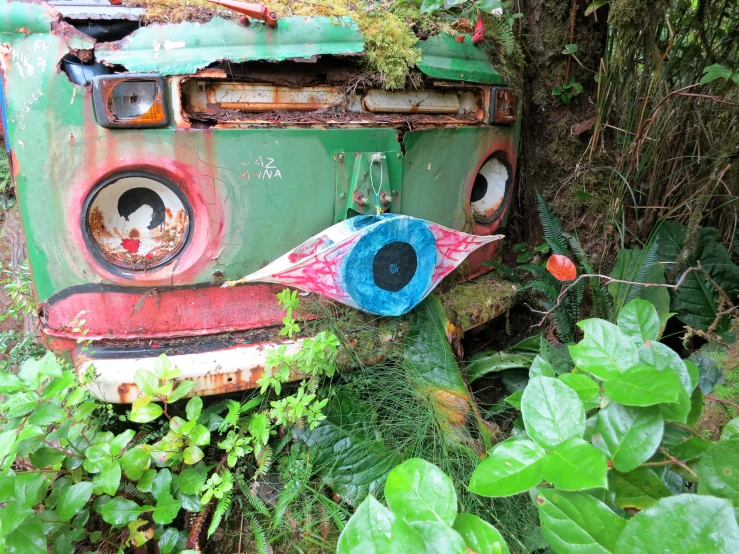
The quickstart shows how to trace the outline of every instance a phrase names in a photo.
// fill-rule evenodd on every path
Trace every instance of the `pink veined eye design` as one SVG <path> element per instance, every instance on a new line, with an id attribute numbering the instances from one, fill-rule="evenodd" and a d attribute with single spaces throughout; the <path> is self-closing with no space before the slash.
<path id="1" fill-rule="evenodd" d="M 472 252 L 483 245 L 501 239 L 503 235 L 485 236 L 471 235 L 450 229 L 437 224 L 409 216 L 393 214 L 356 216 L 332 226 L 297 247 L 265 267 L 237 281 L 230 281 L 223 286 L 252 282 L 267 282 L 276 283 L 319 294 L 368 313 L 385 316 L 403 315 L 415 307 L 453 270 Z"/>

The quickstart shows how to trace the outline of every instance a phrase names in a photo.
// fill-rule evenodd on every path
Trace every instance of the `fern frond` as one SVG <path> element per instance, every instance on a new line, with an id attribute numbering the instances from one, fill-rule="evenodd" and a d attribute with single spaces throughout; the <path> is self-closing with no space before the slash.
<path id="1" fill-rule="evenodd" d="M 218 502 L 212 517 L 210 525 L 207 531 L 207 538 L 210 538 L 218 527 L 231 506 L 232 500 L 232 491 L 228 491 Z M 226 475 L 231 473 L 227 472 L 224 476 L 224 481 Z"/>
<path id="2" fill-rule="evenodd" d="M 145 504 L 149 504 L 152 505 L 157 503 L 152 494 L 140 491 L 137 487 L 136 484 L 126 480 L 122 480 L 119 485 L 118 492 L 121 495 L 135 498 L 141 501 Z"/>
<path id="3" fill-rule="evenodd" d="M 221 433 L 225 433 L 229 428 L 234 426 L 237 424 L 241 408 L 241 404 L 234 400 L 226 400 L 228 411 L 219 425 L 218 430 Z"/>
<path id="4" fill-rule="evenodd" d="M 214 415 L 218 415 L 226 409 L 230 400 L 223 400 L 206 407 L 202 409 L 201 413 L 201 417 L 206 416 Z"/>
<path id="5" fill-rule="evenodd" d="M 543 266 L 535 264 L 522 264 L 517 269 L 527 271 L 536 277 L 537 279 L 546 283 L 556 290 L 561 287 L 561 283 Z"/>
<path id="6" fill-rule="evenodd" d="M 247 516 L 252 532 L 256 545 L 258 554 L 268 554 L 269 550 L 265 531 L 258 519 L 252 514 L 248 514 Z"/>
<path id="7" fill-rule="evenodd" d="M 324 495 L 319 493 L 317 496 L 319 502 L 326 510 L 329 516 L 339 531 L 342 531 L 348 520 L 347 516 L 342 510 L 340 506 L 332 500 Z"/>
<path id="8" fill-rule="evenodd" d="M 658 261 L 657 256 L 658 240 L 656 236 L 647 244 L 642 252 L 638 266 L 638 269 L 631 280 L 637 283 L 647 283 L 649 273 Z M 638 296 L 643 287 L 637 286 L 630 286 L 624 305 Z"/>
<path id="9" fill-rule="evenodd" d="M 258 413 L 251 416 L 248 421 L 247 428 L 248 431 L 253 440 L 253 444 L 262 446 L 267 444 L 270 434 L 272 428 L 269 419 L 265 413 Z"/>
<path id="10" fill-rule="evenodd" d="M 550 312 L 550 318 L 557 332 L 557 335 L 560 340 L 565 343 L 575 343 L 575 322 L 567 310 L 558 307 Z"/>
<path id="11" fill-rule="evenodd" d="M 247 415 L 256 408 L 260 406 L 264 398 L 260 395 L 258 395 L 241 404 L 240 413 L 243 415 Z"/>
<path id="12" fill-rule="evenodd" d="M 272 456 L 272 449 L 268 446 L 264 446 L 259 453 L 255 455 L 257 463 L 257 468 L 254 475 L 255 480 L 259 477 L 267 473 L 271 467 L 273 459 Z"/>
<path id="13" fill-rule="evenodd" d="M 519 290 L 523 291 L 530 290 L 535 290 L 543 293 L 552 301 L 556 301 L 559 294 L 559 291 L 547 283 L 543 281 L 534 280 L 536 281 L 531 281 L 525 285 Z"/>
<path id="14" fill-rule="evenodd" d="M 509 280 L 515 283 L 520 285 L 521 281 L 516 274 L 514 269 L 508 266 L 507 266 L 496 260 L 491 260 L 489 261 L 485 261 L 484 264 L 495 269 L 499 273 L 505 277 Z"/>
<path id="15" fill-rule="evenodd" d="M 540 221 L 544 234 L 544 238 L 554 253 L 562 255 L 568 255 L 566 241 L 563 232 L 561 224 L 550 205 L 546 202 L 541 194 L 535 190 L 538 204 L 537 209 Z"/>
<path id="16" fill-rule="evenodd" d="M 290 506 L 297 498 L 303 490 L 303 486 L 296 479 L 291 479 L 285 486 L 281 494 L 275 507 L 272 528 L 276 530 L 282 522 Z"/>

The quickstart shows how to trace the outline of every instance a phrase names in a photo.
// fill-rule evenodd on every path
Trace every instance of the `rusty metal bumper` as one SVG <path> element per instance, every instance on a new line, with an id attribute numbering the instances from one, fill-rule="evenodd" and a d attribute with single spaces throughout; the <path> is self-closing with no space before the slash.
<path id="1" fill-rule="evenodd" d="M 257 381 L 263 374 L 267 353 L 286 343 L 288 355 L 300 349 L 301 339 L 295 341 L 275 342 L 262 342 L 230 345 L 214 343 L 207 346 L 199 345 L 197 350 L 189 346 L 167 350 L 167 354 L 172 364 L 181 370 L 180 380 L 192 380 L 197 384 L 188 396 L 201 396 L 238 391 L 257 387 Z M 139 390 L 134 381 L 135 372 L 140 369 L 152 370 L 160 353 L 159 349 L 133 350 L 128 347 L 105 347 L 86 354 L 80 350 L 73 353 L 74 363 L 81 376 L 86 375 L 93 369 L 96 375 L 87 386 L 94 395 L 105 402 L 131 404 L 139 395 Z"/>

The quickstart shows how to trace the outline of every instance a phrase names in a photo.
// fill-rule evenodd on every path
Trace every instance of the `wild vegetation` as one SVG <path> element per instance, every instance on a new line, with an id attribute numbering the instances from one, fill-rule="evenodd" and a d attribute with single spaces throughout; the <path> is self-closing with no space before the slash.
<path id="1" fill-rule="evenodd" d="M 499 276 L 517 284 L 524 321 L 488 329 L 485 341 L 469 341 L 465 360 L 458 360 L 446 337 L 451 323 L 437 297 L 429 297 L 409 318 L 407 331 L 371 363 L 356 351 L 349 333 L 381 334 L 376 322 L 332 305 L 304 306 L 295 291 L 284 290 L 275 300 L 285 311 L 282 336 L 311 332 L 299 352 L 273 351 L 257 390 L 213 398 L 188 397 L 194 388 L 164 354 L 153 371 L 138 370 L 135 383 L 144 394 L 131 406 L 115 407 L 94 398 L 95 368 L 81 379 L 67 362 L 16 330 L 0 332 L 0 553 L 125 553 L 156 543 L 160 553 L 281 552 L 605 553 L 668 552 L 734 553 L 739 551 L 739 352 L 737 348 L 739 284 L 737 229 L 739 66 L 739 10 L 734 2 L 598 0 L 591 3 L 460 1 L 351 2 L 319 0 L 310 3 L 274 2 L 280 15 L 326 14 L 355 16 L 368 44 L 367 71 L 389 88 L 405 86 L 413 76 L 416 40 L 434 32 L 471 33 L 479 9 L 487 24 L 485 49 L 511 73 L 523 66 L 524 126 L 518 214 L 512 215 L 507 232 L 521 240 L 509 243 L 502 259 L 488 262 Z M 8 321 L 36 312 L 27 267 L 2 267 Z M 220 11 L 201 1 L 133 0 L 146 6 L 149 21 L 207 20 Z M 0 171 L 2 210 L 13 207 L 7 171 Z M 84 313 L 73 324 L 85 345 Z M 300 320 L 306 311 L 322 315 L 318 322 Z M 545 146 L 531 134 L 550 137 Z M 353 370 L 339 370 L 350 359 Z"/>

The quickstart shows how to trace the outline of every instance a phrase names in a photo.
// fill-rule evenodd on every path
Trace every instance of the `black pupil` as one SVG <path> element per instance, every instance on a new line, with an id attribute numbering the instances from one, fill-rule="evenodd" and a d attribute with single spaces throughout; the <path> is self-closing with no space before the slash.
<path id="1" fill-rule="evenodd" d="M 470 202 L 473 203 L 478 201 L 484 198 L 487 191 L 488 185 L 487 179 L 480 173 L 478 173 L 475 179 L 472 190 L 470 198 Z"/>
<path id="2" fill-rule="evenodd" d="M 397 292 L 407 285 L 414 277 L 417 267 L 417 256 L 413 247 L 405 242 L 396 241 L 389 243 L 381 248 L 374 257 L 372 270 L 375 283 L 379 288 L 391 292 Z"/>
<path id="3" fill-rule="evenodd" d="M 146 227 L 151 230 L 161 225 L 165 222 L 165 206 L 163 201 L 159 195 L 154 191 L 147 188 L 139 187 L 128 190 L 121 195 L 118 201 L 118 214 L 128 220 L 129 216 L 145 205 L 150 206 L 153 211 L 151 223 Z"/>

